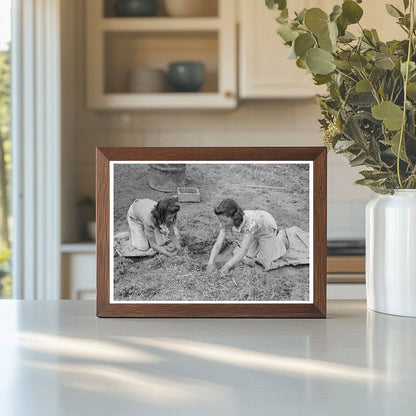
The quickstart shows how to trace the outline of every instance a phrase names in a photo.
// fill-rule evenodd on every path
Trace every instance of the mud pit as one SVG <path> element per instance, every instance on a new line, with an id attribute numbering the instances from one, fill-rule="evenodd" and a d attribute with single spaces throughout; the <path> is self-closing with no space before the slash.
<path id="1" fill-rule="evenodd" d="M 277 301 L 293 300 L 302 301 L 309 299 L 309 266 L 286 267 L 269 272 L 239 264 L 224 277 L 217 271 L 207 274 L 205 267 L 218 232 L 218 221 L 212 209 L 224 198 L 232 197 L 245 209 L 262 209 L 272 213 L 280 229 L 295 225 L 305 230 L 309 230 L 309 167 L 305 165 L 278 164 L 274 165 L 244 165 L 240 164 L 218 165 L 207 164 L 191 165 L 187 167 L 186 186 L 198 187 L 201 194 L 201 203 L 180 203 L 181 209 L 178 214 L 178 227 L 181 237 L 181 243 L 185 248 L 183 256 L 170 258 L 161 255 L 148 259 L 114 257 L 114 299 L 118 301 Z M 126 215 L 130 204 L 137 198 L 163 199 L 172 194 L 152 190 L 148 185 L 148 165 L 114 165 L 114 234 L 128 230 Z M 235 241 L 228 239 L 226 245 L 216 262 L 218 269 L 229 259 Z"/>

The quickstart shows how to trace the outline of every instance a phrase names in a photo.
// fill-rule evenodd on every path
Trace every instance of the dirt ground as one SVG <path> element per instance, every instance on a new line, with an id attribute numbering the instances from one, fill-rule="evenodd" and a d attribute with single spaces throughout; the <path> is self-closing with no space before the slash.
<path id="1" fill-rule="evenodd" d="M 226 247 L 217 259 L 217 271 L 208 274 L 205 270 L 210 252 L 219 231 L 219 224 L 213 210 L 223 198 L 233 198 L 245 209 L 260 209 L 270 212 L 275 218 L 279 228 L 297 226 L 309 232 L 309 166 L 298 164 L 188 164 L 186 174 L 186 186 L 198 187 L 201 194 L 201 203 L 181 203 L 177 224 L 181 238 L 181 244 L 187 248 L 181 257 L 168 257 L 160 255 L 152 258 L 126 258 L 114 255 L 114 300 L 120 301 L 304 301 L 309 299 L 309 266 L 287 266 L 267 273 L 259 267 L 252 268 L 240 263 L 225 276 L 219 274 L 219 269 L 230 257 L 235 241 L 228 239 Z M 136 164 L 114 165 L 114 234 L 129 230 L 126 215 L 129 207 L 136 198 L 149 198 L 157 201 L 173 194 L 156 191 L 148 187 L 148 165 Z"/>

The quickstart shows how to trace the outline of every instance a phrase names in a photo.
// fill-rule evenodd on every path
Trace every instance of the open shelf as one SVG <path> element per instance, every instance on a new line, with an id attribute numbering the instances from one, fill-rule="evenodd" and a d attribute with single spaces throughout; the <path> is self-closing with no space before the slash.
<path id="1" fill-rule="evenodd" d="M 101 29 L 105 31 L 114 31 L 123 32 L 127 31 L 148 32 L 185 31 L 215 31 L 219 30 L 221 22 L 219 18 L 214 17 L 196 18 L 176 18 L 166 17 L 144 18 L 123 18 L 115 17 L 113 18 L 106 18 L 101 20 L 100 25 Z"/>
<path id="2" fill-rule="evenodd" d="M 167 79 L 169 64 L 176 61 L 195 61 L 204 63 L 206 75 L 201 91 L 189 94 L 190 96 L 195 95 L 218 92 L 218 41 L 216 33 L 183 33 L 179 32 L 147 33 L 126 32 L 118 33 L 112 32 L 105 34 L 104 47 L 104 55 L 105 63 L 104 67 L 105 79 L 104 92 L 108 94 L 121 93 L 133 94 L 128 89 L 128 78 L 131 71 L 140 68 L 148 68 L 164 70 Z M 157 94 L 175 94 L 167 81 L 165 91 Z M 183 99 L 183 92 L 176 97 Z"/>
<path id="3" fill-rule="evenodd" d="M 114 0 L 87 0 L 87 104 L 90 109 L 110 110 L 117 109 L 226 109 L 235 108 L 237 104 L 236 43 L 236 30 L 230 30 L 236 23 L 235 2 L 228 0 L 214 0 L 218 10 L 217 16 L 207 17 L 166 17 L 163 11 L 156 17 L 114 17 Z M 155 69 L 165 71 L 167 79 L 170 62 L 190 61 L 204 63 L 206 77 L 200 91 L 192 93 L 177 93 L 168 84 L 163 88 L 156 88 L 161 92 L 149 93 L 129 92 L 128 81 L 131 72 L 141 69 Z M 141 84 L 137 90 L 150 91 Z"/>
<path id="4" fill-rule="evenodd" d="M 218 6 L 219 0 L 203 0 L 204 2 L 205 11 L 203 12 L 203 16 L 195 16 L 198 17 L 218 17 L 219 6 Z M 101 13 L 101 17 L 107 18 L 116 17 L 115 6 L 116 0 L 104 0 L 102 4 L 103 5 Z M 158 4 L 158 8 L 156 17 L 165 16 L 175 20 L 176 17 L 169 15 L 167 8 L 165 4 L 165 0 L 159 0 Z M 123 19 L 133 19 L 130 17 L 123 17 Z M 154 19 L 155 17 L 146 17 L 146 19 Z M 98 2 L 103 0 L 94 0 Z M 186 19 L 194 18 L 193 17 L 187 18 Z M 232 1 L 228 0 L 226 1 Z"/>
<path id="5" fill-rule="evenodd" d="M 100 98 L 99 107 L 105 109 L 115 108 L 120 109 L 198 109 L 230 109 L 235 107 L 233 97 L 223 97 L 216 93 L 170 93 L 144 94 L 124 93 L 126 94 L 105 94 Z"/>
<path id="6" fill-rule="evenodd" d="M 95 242 L 87 241 L 81 241 L 83 242 L 69 243 L 62 243 L 60 247 L 61 254 L 62 253 L 70 254 L 85 253 L 95 253 L 96 251 L 96 244 Z"/>

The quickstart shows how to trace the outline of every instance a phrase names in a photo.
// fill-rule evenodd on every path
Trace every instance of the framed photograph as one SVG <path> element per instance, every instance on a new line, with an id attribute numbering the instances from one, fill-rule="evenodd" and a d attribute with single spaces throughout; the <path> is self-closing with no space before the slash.
<path id="1" fill-rule="evenodd" d="M 286 317 L 324 318 L 326 314 L 326 206 L 327 149 L 322 147 L 157 148 L 97 148 L 97 317 Z"/>

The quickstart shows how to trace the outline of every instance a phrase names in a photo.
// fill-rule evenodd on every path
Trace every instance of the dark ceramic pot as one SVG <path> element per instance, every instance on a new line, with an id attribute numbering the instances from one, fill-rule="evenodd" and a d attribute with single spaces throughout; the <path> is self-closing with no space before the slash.
<path id="1" fill-rule="evenodd" d="M 158 4 L 158 0 L 117 0 L 115 4 L 115 14 L 120 17 L 146 17 L 155 16 L 157 13 Z"/>
<path id="2" fill-rule="evenodd" d="M 200 90 L 202 86 L 205 79 L 205 71 L 204 64 L 199 62 L 174 62 L 169 65 L 169 80 L 171 85 L 175 91 L 180 92 L 196 92 Z"/>
<path id="3" fill-rule="evenodd" d="M 176 192 L 178 187 L 182 187 L 185 186 L 185 182 L 186 164 L 151 164 L 149 168 L 149 186 L 154 189 L 164 192 Z"/>

